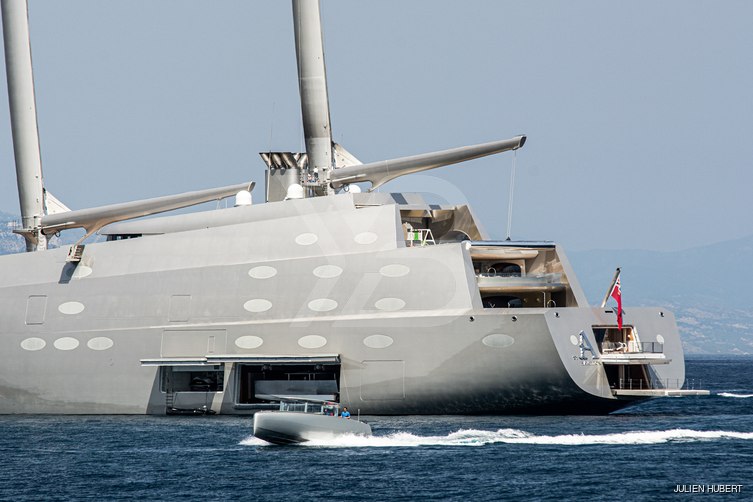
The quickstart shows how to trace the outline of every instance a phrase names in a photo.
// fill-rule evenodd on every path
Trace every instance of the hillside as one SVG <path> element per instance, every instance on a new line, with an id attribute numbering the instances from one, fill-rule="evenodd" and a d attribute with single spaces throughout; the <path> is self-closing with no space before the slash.
<path id="1" fill-rule="evenodd" d="M 624 306 L 626 310 L 631 306 L 662 305 L 673 311 L 677 318 L 686 351 L 690 353 L 721 354 L 753 354 L 753 311 L 746 293 L 747 285 L 753 283 L 753 268 L 750 263 L 753 253 L 753 235 L 745 238 L 673 252 L 658 252 L 635 250 L 597 250 L 568 253 L 570 260 L 591 303 L 600 303 L 608 287 L 616 266 L 622 269 L 621 281 Z"/>
<path id="2" fill-rule="evenodd" d="M 23 237 L 13 233 L 13 229 L 20 225 L 20 217 L 1 212 L 0 213 L 0 254 L 9 254 L 25 251 L 25 243 Z"/>
<path id="3" fill-rule="evenodd" d="M 13 230 L 20 227 L 21 218 L 16 215 L 0 212 L 0 255 L 24 252 L 26 248 L 24 237 L 14 233 Z M 75 243 L 83 234 L 84 232 L 77 230 L 67 232 L 60 236 L 53 236 L 49 239 L 48 246 L 54 248 L 64 245 Z"/>

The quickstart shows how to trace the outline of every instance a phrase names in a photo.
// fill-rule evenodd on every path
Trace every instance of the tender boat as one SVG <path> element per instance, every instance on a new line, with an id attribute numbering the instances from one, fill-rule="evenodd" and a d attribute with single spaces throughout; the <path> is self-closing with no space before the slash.
<path id="1" fill-rule="evenodd" d="M 259 411 L 254 415 L 253 430 L 253 435 L 258 438 L 274 444 L 292 444 L 304 442 L 316 439 L 327 439 L 346 434 L 368 436 L 372 435 L 371 427 L 367 423 L 354 418 L 342 417 L 339 403 L 296 398 L 287 400 L 280 400 L 280 411 Z"/>

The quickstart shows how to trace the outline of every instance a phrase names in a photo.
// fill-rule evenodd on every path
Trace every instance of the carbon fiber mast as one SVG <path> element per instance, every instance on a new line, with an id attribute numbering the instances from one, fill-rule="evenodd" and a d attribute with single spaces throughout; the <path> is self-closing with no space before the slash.
<path id="1" fill-rule="evenodd" d="M 47 246 L 46 236 L 40 230 L 42 216 L 45 214 L 44 207 L 44 193 L 41 160 L 30 44 L 27 0 L 1 0 L 4 46 L 12 133 L 20 204 L 23 229 L 15 231 L 25 237 L 27 251 L 44 250 Z"/>
<path id="2" fill-rule="evenodd" d="M 330 174 L 333 167 L 333 153 L 331 127 L 321 24 L 319 0 L 293 0 L 293 13 L 299 87 L 301 100 L 303 127 L 308 163 L 306 175 L 312 179 L 317 178 L 325 183 L 321 194 L 332 194 L 335 190 L 329 185 Z"/>

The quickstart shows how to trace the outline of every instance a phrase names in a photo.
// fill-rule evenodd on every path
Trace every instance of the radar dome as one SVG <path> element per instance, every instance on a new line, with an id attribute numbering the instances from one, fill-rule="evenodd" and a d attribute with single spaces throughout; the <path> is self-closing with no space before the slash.
<path id="1" fill-rule="evenodd" d="M 252 197 L 251 193 L 247 190 L 241 190 L 236 194 L 235 199 L 235 207 L 239 206 L 252 205 Z"/>
<path id="2" fill-rule="evenodd" d="M 304 188 L 299 184 L 295 183 L 288 186 L 287 192 L 286 199 L 300 199 L 304 198 Z"/>

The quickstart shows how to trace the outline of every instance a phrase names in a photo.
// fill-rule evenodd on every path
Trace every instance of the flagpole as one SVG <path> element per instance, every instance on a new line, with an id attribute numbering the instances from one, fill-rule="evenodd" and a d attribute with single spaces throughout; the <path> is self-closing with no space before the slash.
<path id="1" fill-rule="evenodd" d="M 620 268 L 619 266 L 616 270 L 616 271 L 610 286 L 606 293 L 606 294 L 600 306 L 600 308 L 604 308 L 613 290 L 618 278 L 620 274 Z"/>

